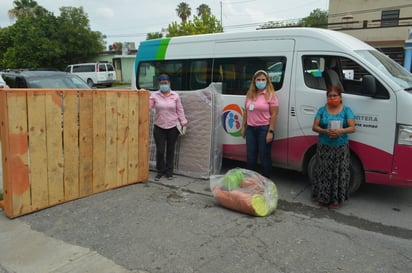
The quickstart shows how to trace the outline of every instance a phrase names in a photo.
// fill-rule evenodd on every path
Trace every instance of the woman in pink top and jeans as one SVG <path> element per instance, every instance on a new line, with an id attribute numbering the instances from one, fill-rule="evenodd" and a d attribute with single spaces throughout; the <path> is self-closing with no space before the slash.
<path id="1" fill-rule="evenodd" d="M 246 138 L 247 154 L 247 168 L 256 171 L 258 158 L 259 157 L 262 167 L 262 174 L 269 179 L 272 169 L 271 148 L 275 133 L 274 133 L 277 115 L 278 113 L 278 100 L 274 88 L 266 71 L 262 70 L 259 70 L 253 75 L 251 84 L 246 95 L 245 110 L 243 116 L 242 131 L 242 137 Z"/>
<path id="2" fill-rule="evenodd" d="M 173 179 L 175 146 L 179 133 L 179 132 L 176 126 L 179 122 L 182 126 L 186 126 L 188 122 L 185 116 L 184 110 L 179 95 L 170 89 L 170 77 L 166 74 L 161 74 L 159 77 L 159 90 L 151 94 L 150 99 L 150 109 L 155 109 L 154 126 L 153 134 L 156 146 L 156 162 L 157 174 L 154 181 L 159 181 L 162 176 L 166 176 L 167 179 Z"/>

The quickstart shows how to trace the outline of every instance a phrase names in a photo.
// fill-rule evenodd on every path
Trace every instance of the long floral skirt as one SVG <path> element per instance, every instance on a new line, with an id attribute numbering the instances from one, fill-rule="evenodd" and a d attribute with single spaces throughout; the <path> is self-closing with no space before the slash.
<path id="1" fill-rule="evenodd" d="M 348 145 L 345 145 L 336 147 L 318 143 L 316 158 L 316 166 L 314 174 L 314 181 L 312 181 L 312 197 L 314 201 L 318 201 L 324 204 L 339 204 L 348 199 L 348 192 L 350 181 L 350 153 Z"/>

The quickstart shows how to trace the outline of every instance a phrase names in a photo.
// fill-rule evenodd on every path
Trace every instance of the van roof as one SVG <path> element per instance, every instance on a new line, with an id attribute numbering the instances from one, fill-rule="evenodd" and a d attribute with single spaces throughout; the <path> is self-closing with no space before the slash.
<path id="1" fill-rule="evenodd" d="M 113 63 L 109 62 L 101 61 L 103 62 L 99 62 L 83 63 L 71 64 L 67 66 L 78 65 L 89 65 L 104 64 L 108 64 L 113 65 L 111 64 Z"/>
<path id="2" fill-rule="evenodd" d="M 175 44 L 193 42 L 197 41 L 198 42 L 221 42 L 233 40 L 237 40 L 276 39 L 293 39 L 298 40 L 297 38 L 305 39 L 303 43 L 296 42 L 296 50 L 336 50 L 336 48 L 344 48 L 348 50 L 374 50 L 374 48 L 356 38 L 345 33 L 327 29 L 303 27 L 296 28 L 286 28 L 266 29 L 244 32 L 217 33 L 197 35 L 183 36 L 169 38 L 165 38 L 143 41 L 141 43 L 149 43 L 155 41 L 170 39 L 170 44 Z"/>

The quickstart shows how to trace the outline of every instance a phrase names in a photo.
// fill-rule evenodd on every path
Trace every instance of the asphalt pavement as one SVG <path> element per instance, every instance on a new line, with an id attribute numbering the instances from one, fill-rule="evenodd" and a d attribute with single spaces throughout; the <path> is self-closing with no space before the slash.
<path id="1" fill-rule="evenodd" d="M 412 227 L 390 226 L 367 220 L 360 220 L 356 223 L 351 222 L 354 218 L 345 212 L 349 207 L 335 212 L 314 207 L 308 197 L 308 187 L 298 182 L 296 186 L 277 184 L 280 195 L 279 206 L 273 215 L 266 217 L 252 217 L 225 209 L 217 205 L 209 189 L 209 181 L 176 175 L 174 180 L 153 181 L 155 173 L 151 172 L 149 180 L 62 204 L 11 220 L 4 215 L 0 216 L 0 273 L 84 273 L 88 272 L 111 273 L 150 273 L 241 272 L 290 273 L 337 272 L 341 273 L 412 272 Z M 295 181 L 302 177 L 297 174 Z"/>

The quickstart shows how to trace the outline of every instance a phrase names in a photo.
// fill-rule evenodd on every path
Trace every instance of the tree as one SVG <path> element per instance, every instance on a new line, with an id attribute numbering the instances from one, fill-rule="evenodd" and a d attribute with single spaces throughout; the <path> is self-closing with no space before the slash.
<path id="1" fill-rule="evenodd" d="M 177 22 L 173 22 L 167 27 L 168 32 L 167 37 L 171 37 L 202 34 L 224 32 L 219 20 L 213 15 L 209 16 L 205 15 L 201 18 L 194 16 L 193 21 L 189 21 L 185 23 L 178 24 Z"/>
<path id="2" fill-rule="evenodd" d="M 9 43 L 11 46 L 5 49 L 1 48 L 4 52 L 1 65 L 4 68 L 21 68 L 58 67 L 61 53 L 59 46 L 56 42 L 55 35 L 57 25 L 56 18 L 50 13 L 39 18 L 31 16 L 25 16 L 19 17 L 16 23 L 7 29 L 9 33 Z"/>
<path id="3" fill-rule="evenodd" d="M 48 11 L 47 10 L 40 6 L 39 6 L 37 2 L 33 0 L 13 0 L 14 8 L 9 10 L 8 13 L 10 20 L 23 16 L 33 16 L 37 17 L 42 15 L 46 13 Z"/>
<path id="4" fill-rule="evenodd" d="M 103 35 L 99 32 L 91 31 L 88 19 L 82 8 L 62 7 L 60 10 L 60 16 L 56 17 L 52 13 L 47 11 L 39 16 L 39 14 L 26 14 L 18 16 L 16 23 L 8 27 L 0 29 L 0 69 L 11 68 L 58 68 L 63 69 L 67 64 L 87 61 L 96 56 L 104 49 Z"/>
<path id="5" fill-rule="evenodd" d="M 202 34 L 210 33 L 223 32 L 223 29 L 219 20 L 215 16 L 211 14 L 211 10 L 207 4 L 201 4 L 197 9 L 198 16 L 194 16 L 193 21 L 187 19 L 183 21 L 179 24 L 175 22 L 170 23 L 167 29 L 168 34 L 165 36 L 171 37 L 191 35 Z M 186 3 L 180 3 L 177 10 L 178 10 L 181 5 Z"/>
<path id="6" fill-rule="evenodd" d="M 209 33 L 224 32 L 220 21 L 212 14 L 209 6 L 205 4 L 201 4 L 197 9 L 198 16 L 194 16 L 193 21 L 189 20 L 188 19 L 191 13 L 191 10 L 188 4 L 184 2 L 181 2 L 176 10 L 178 14 L 178 16 L 182 19 L 181 23 L 175 22 L 170 23 L 167 28 L 159 32 L 148 33 L 146 38 L 147 40 L 151 39 L 162 38 L 164 33 L 166 32 L 166 37 L 172 37 L 189 35 L 204 34 Z M 186 9 L 186 13 L 182 12 Z M 182 16 L 183 13 L 186 16 Z"/>
<path id="7" fill-rule="evenodd" d="M 308 17 L 305 17 L 301 19 L 298 23 L 299 26 L 310 27 L 318 27 L 327 28 L 328 20 L 328 11 L 322 11 L 320 8 L 313 10 Z"/>
<path id="8" fill-rule="evenodd" d="M 183 23 L 187 21 L 191 14 L 191 9 L 189 5 L 185 2 L 181 2 L 178 6 L 176 10 L 178 17 L 180 17 Z"/>
<path id="9" fill-rule="evenodd" d="M 160 32 L 151 32 L 153 33 L 148 33 L 146 37 L 146 40 L 156 39 L 158 38 L 162 38 L 163 36 L 164 35 Z"/>
<path id="10" fill-rule="evenodd" d="M 75 62 L 84 62 L 98 55 L 104 48 L 104 43 L 103 39 L 106 38 L 100 32 L 92 31 L 89 25 L 89 20 L 82 7 L 78 8 L 72 7 L 60 7 L 60 16 L 58 19 L 59 29 L 58 33 L 62 48 L 65 56 L 63 62 L 65 64 Z"/>
<path id="11" fill-rule="evenodd" d="M 205 4 L 201 4 L 197 9 L 197 15 L 200 17 L 206 16 L 210 16 L 211 14 L 211 10 L 209 6 Z"/>
<path id="12" fill-rule="evenodd" d="M 328 20 L 328 13 L 327 11 L 323 11 L 319 9 L 316 9 L 311 12 L 309 16 L 303 18 L 297 21 L 295 20 L 275 21 L 271 21 L 267 22 L 260 26 L 260 28 L 265 29 L 271 28 L 288 27 L 318 27 L 327 28 Z"/>

